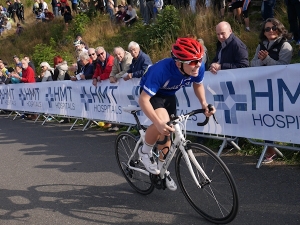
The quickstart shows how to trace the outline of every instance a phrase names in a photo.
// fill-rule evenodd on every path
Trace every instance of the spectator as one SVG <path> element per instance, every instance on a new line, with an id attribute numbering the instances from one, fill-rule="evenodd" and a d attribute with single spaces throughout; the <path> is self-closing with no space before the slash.
<path id="1" fill-rule="evenodd" d="M 104 9 L 105 4 L 104 0 L 96 0 L 95 4 L 93 5 L 96 7 L 96 11 L 97 10 L 101 13 L 99 14 L 104 14 L 105 10 Z"/>
<path id="2" fill-rule="evenodd" d="M 33 70 L 36 75 L 36 70 L 33 62 L 31 61 L 30 60 L 29 56 L 24 56 L 24 58 L 27 62 L 29 66 L 33 69 Z"/>
<path id="3" fill-rule="evenodd" d="M 127 26 L 131 26 L 135 21 L 136 23 L 137 18 L 137 14 L 135 9 L 132 9 L 134 8 L 130 5 L 128 5 L 128 8 L 124 21 Z"/>
<path id="4" fill-rule="evenodd" d="M 98 57 L 99 61 L 96 67 L 96 69 L 93 76 L 93 80 L 92 84 L 95 86 L 97 86 L 97 82 L 101 82 L 101 80 L 105 80 L 108 79 L 112 70 L 112 68 L 114 61 L 114 57 L 107 53 L 103 47 L 97 47 L 96 49 L 96 53 Z"/>
<path id="5" fill-rule="evenodd" d="M 159 14 L 162 9 L 163 5 L 163 0 L 154 0 L 153 16 L 154 19 L 156 19 L 158 12 Z"/>
<path id="6" fill-rule="evenodd" d="M 141 0 L 139 1 L 140 5 L 139 3 L 140 13 L 141 14 L 143 21 L 143 23 L 145 23 L 146 15 L 146 0 Z M 129 5 L 130 5 L 133 10 L 133 4 L 129 4 L 128 3 L 128 8 L 127 13 L 129 9 Z"/>
<path id="7" fill-rule="evenodd" d="M 21 62 L 18 56 L 14 55 L 13 58 L 14 61 L 17 66 L 19 64 L 20 66 Z"/>
<path id="8" fill-rule="evenodd" d="M 6 2 L 8 6 L 7 11 L 8 14 L 11 19 L 13 19 L 14 22 L 16 22 L 15 18 L 16 10 L 14 7 L 14 5 L 10 2 L 12 1 L 8 0 Z"/>
<path id="9" fill-rule="evenodd" d="M 49 22 L 53 20 L 54 18 L 54 14 L 47 9 L 44 10 L 45 18 L 42 20 L 45 22 Z"/>
<path id="10" fill-rule="evenodd" d="M 13 76 L 13 74 L 16 74 L 20 76 L 21 78 L 22 76 L 22 64 L 20 65 L 19 63 L 11 73 L 10 83 L 14 84 L 22 82 L 20 81 L 21 80 Z"/>
<path id="11" fill-rule="evenodd" d="M 1 76 L 0 74 L 1 78 L 1 83 L 3 83 L 3 85 L 8 77 L 9 72 L 8 71 L 4 64 L 4 63 L 1 59 L 0 62 L 0 70 Z"/>
<path id="12" fill-rule="evenodd" d="M 233 69 L 247 67 L 249 66 L 247 46 L 237 37 L 233 33 L 230 24 L 224 21 L 219 23 L 216 27 L 216 31 L 218 39 L 216 55 L 212 61 L 213 63 L 209 66 L 209 71 L 216 75 L 219 70 Z"/>
<path id="13" fill-rule="evenodd" d="M 141 78 L 149 66 L 152 65 L 152 62 L 149 56 L 150 55 L 145 54 L 140 48 L 140 46 L 135 42 L 133 41 L 129 43 L 128 48 L 128 49 L 132 56 L 133 57 L 132 62 L 128 71 L 127 70 L 128 75 L 122 78 L 126 81 L 132 78 Z"/>
<path id="14" fill-rule="evenodd" d="M 131 54 L 123 49 L 122 47 L 117 47 L 115 48 L 114 49 L 114 54 L 115 58 L 114 59 L 112 70 L 109 77 L 110 81 L 110 83 L 116 83 L 118 79 L 120 79 L 129 69 L 133 59 Z"/>
<path id="15" fill-rule="evenodd" d="M 11 30 L 12 26 L 11 22 L 9 18 L 5 17 L 3 27 L 4 27 L 4 31 L 6 31 Z"/>
<path id="16" fill-rule="evenodd" d="M 287 42 L 288 36 L 287 31 L 282 23 L 276 19 L 270 18 L 263 23 L 261 31 L 259 36 L 260 42 L 258 46 L 254 57 L 251 62 L 251 67 L 263 66 L 282 65 L 286 65 L 290 63 L 292 58 L 293 50 L 291 45 Z M 268 146 L 263 163 L 271 163 L 276 156 L 278 155 L 275 153 L 280 151 L 277 148 Z M 274 143 L 271 141 L 264 141 L 267 143 Z"/>
<path id="17" fill-rule="evenodd" d="M 17 22 L 16 35 L 20 36 L 18 35 L 21 35 L 23 33 L 24 29 L 19 22 L 18 24 Z"/>
<path id="18" fill-rule="evenodd" d="M 51 4 L 53 12 L 53 14 L 56 18 L 58 15 L 58 1 L 56 0 L 51 0 Z"/>
<path id="19" fill-rule="evenodd" d="M 251 67 L 262 66 L 281 65 L 285 65 L 290 64 L 292 58 L 293 50 L 291 45 L 287 41 L 289 36 L 283 24 L 278 20 L 273 18 L 269 18 L 264 22 L 259 36 L 260 42 L 256 50 L 254 57 L 251 61 Z"/>
<path id="20" fill-rule="evenodd" d="M 296 42 L 296 45 L 300 45 L 300 1 L 298 0 L 285 0 L 285 2 L 287 6 L 288 21 L 290 26 L 290 32 L 294 33 L 293 34 L 293 38 Z"/>
<path id="21" fill-rule="evenodd" d="M 110 19 L 113 20 L 114 20 L 114 1 L 112 0 L 107 0 L 107 11 L 110 16 Z"/>
<path id="22" fill-rule="evenodd" d="M 127 13 L 124 7 L 124 6 L 119 5 L 118 8 L 118 10 L 116 14 L 115 15 L 116 19 L 116 23 L 121 24 L 125 23 L 124 22 L 125 16 L 126 18 L 126 13 Z"/>
<path id="23" fill-rule="evenodd" d="M 191 12 L 194 13 L 196 13 L 196 0 L 189 0 Z"/>
<path id="24" fill-rule="evenodd" d="M 25 23 L 24 22 L 25 18 L 24 17 L 24 7 L 23 3 L 19 0 L 16 0 L 15 5 L 16 3 L 16 14 L 19 22 Z"/>
<path id="25" fill-rule="evenodd" d="M 39 10 L 40 9 L 39 6 L 39 2 L 41 1 L 37 0 L 34 0 L 33 9 L 32 7 L 32 12 L 37 16 L 38 16 Z"/>
<path id="26" fill-rule="evenodd" d="M 48 5 L 47 4 L 44 0 L 40 0 L 41 5 L 41 9 L 43 13 L 45 9 L 48 9 Z"/>
<path id="27" fill-rule="evenodd" d="M 146 2 L 145 16 L 144 21 L 145 22 L 144 25 L 146 25 L 150 24 L 150 19 L 153 18 L 153 14 L 154 2 L 153 0 L 145 0 Z"/>
<path id="28" fill-rule="evenodd" d="M 225 12 L 225 7 L 226 5 L 225 0 L 214 0 L 213 2 L 214 10 L 218 12 L 219 14 L 220 12 L 220 16 L 223 20 Z"/>
<path id="29" fill-rule="evenodd" d="M 93 75 L 95 70 L 96 70 L 97 64 L 99 62 L 96 52 L 94 48 L 89 48 L 88 50 L 88 54 L 90 58 L 91 62 L 92 60 L 93 70 Z"/>
<path id="30" fill-rule="evenodd" d="M 37 21 L 35 22 L 43 21 L 45 19 L 45 15 L 44 11 L 43 11 L 40 9 L 39 8 L 38 15 L 37 14 L 36 19 Z"/>
<path id="31" fill-rule="evenodd" d="M 79 56 L 81 52 L 87 52 L 87 49 L 85 48 L 85 44 L 82 40 L 78 40 L 74 42 L 75 51 L 77 56 L 77 60 L 79 60 Z"/>
<path id="32" fill-rule="evenodd" d="M 35 83 L 35 77 L 33 69 L 29 66 L 27 60 L 23 59 L 21 60 L 22 66 L 22 77 L 17 74 L 14 74 L 13 77 L 17 78 L 23 83 Z"/>
<path id="33" fill-rule="evenodd" d="M 88 53 L 86 52 L 81 52 L 79 56 L 79 58 L 81 62 L 82 66 L 80 72 L 75 76 L 77 77 L 71 77 L 72 82 L 73 81 L 80 80 L 85 80 L 92 79 L 93 75 L 93 66 L 90 62 Z"/>
<path id="34" fill-rule="evenodd" d="M 263 0 L 263 19 L 266 20 L 269 18 L 274 18 L 274 9 L 276 2 L 276 0 Z"/>
<path id="35" fill-rule="evenodd" d="M 72 10 L 76 15 L 78 13 L 77 9 L 78 5 L 78 0 L 71 0 L 72 4 Z"/>
<path id="36" fill-rule="evenodd" d="M 238 20 L 240 24 L 242 24 L 242 20 L 241 13 L 242 12 L 245 24 L 245 31 L 250 32 L 250 25 L 248 11 L 249 4 L 251 0 L 237 0 L 237 1 L 229 3 L 230 5 L 230 10 L 231 12 L 236 9 L 237 11 L 236 15 Z"/>
<path id="37" fill-rule="evenodd" d="M 41 78 L 41 82 L 52 81 L 53 81 L 52 77 L 54 76 L 54 69 L 50 67 L 50 65 L 46 62 L 42 62 L 40 65 L 41 69 L 41 73 L 40 78 Z"/>
<path id="38" fill-rule="evenodd" d="M 58 81 L 70 80 L 70 75 L 68 73 L 68 66 L 66 60 L 65 62 L 61 56 L 55 56 L 54 59 L 54 69 L 53 80 L 55 81 L 59 80 Z"/>
<path id="39" fill-rule="evenodd" d="M 67 28 L 68 26 L 68 24 L 72 21 L 73 17 L 71 13 L 71 9 L 67 2 L 67 0 L 61 0 L 61 15 L 64 17 L 64 21 Z"/>

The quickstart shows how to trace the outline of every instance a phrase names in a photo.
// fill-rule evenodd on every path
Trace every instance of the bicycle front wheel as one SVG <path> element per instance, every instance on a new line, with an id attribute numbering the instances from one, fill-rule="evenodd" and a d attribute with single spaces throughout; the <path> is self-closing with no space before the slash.
<path id="1" fill-rule="evenodd" d="M 199 144 L 192 143 L 188 144 L 188 149 L 191 149 L 197 161 L 211 181 L 209 183 L 195 166 L 191 159 L 192 168 L 199 183 L 202 184 L 202 188 L 198 188 L 193 179 L 183 156 L 182 151 L 177 155 L 175 169 L 180 188 L 191 206 L 202 216 L 209 221 L 215 223 L 229 223 L 236 217 L 238 210 L 238 195 L 235 183 L 231 174 L 227 167 L 221 159 L 216 156 L 214 152 L 206 147 Z"/>
<path id="2" fill-rule="evenodd" d="M 118 165 L 127 181 L 134 190 L 141 194 L 145 195 L 149 194 L 154 190 L 154 186 L 151 182 L 150 177 L 143 173 L 133 170 L 128 167 L 128 161 L 130 166 L 139 168 L 145 170 L 143 163 L 139 160 L 139 156 L 137 150 L 129 163 L 129 159 L 132 155 L 136 145 L 137 141 L 137 137 L 132 134 L 128 132 L 121 132 L 117 137 L 115 143 L 115 154 L 117 161 Z"/>

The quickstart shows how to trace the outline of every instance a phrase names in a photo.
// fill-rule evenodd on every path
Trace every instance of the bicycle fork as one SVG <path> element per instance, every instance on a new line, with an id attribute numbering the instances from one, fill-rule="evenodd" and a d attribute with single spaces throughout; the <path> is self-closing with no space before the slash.
<path id="1" fill-rule="evenodd" d="M 190 173 L 195 182 L 197 187 L 200 188 L 201 188 L 206 184 L 210 183 L 211 181 L 202 168 L 199 164 L 194 155 L 191 149 L 187 149 L 189 150 L 181 150 L 183 155 L 183 157 L 186 163 Z M 200 184 L 196 176 L 192 166 L 191 161 L 192 161 L 196 168 L 201 174 L 205 181 Z M 182 146 L 179 148 L 183 148 Z"/>

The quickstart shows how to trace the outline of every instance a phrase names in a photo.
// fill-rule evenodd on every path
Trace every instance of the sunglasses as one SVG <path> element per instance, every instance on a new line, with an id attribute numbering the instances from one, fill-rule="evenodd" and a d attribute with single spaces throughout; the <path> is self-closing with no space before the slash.
<path id="1" fill-rule="evenodd" d="M 92 57 L 91 56 L 96 54 L 97 53 L 93 53 L 88 55 L 90 56 L 88 57 Z"/>
<path id="2" fill-rule="evenodd" d="M 201 65 L 202 61 L 202 58 L 198 60 L 186 61 L 181 61 L 179 62 L 187 64 L 191 66 L 195 66 L 198 65 L 199 62 Z"/>
<path id="3" fill-rule="evenodd" d="M 96 55 L 98 56 L 99 58 L 99 56 L 104 54 L 104 52 L 102 52 Z"/>
<path id="4" fill-rule="evenodd" d="M 277 30 L 277 26 L 273 25 L 275 26 L 269 27 L 264 28 L 265 33 L 266 32 L 270 32 L 272 29 L 272 31 L 276 31 Z"/>

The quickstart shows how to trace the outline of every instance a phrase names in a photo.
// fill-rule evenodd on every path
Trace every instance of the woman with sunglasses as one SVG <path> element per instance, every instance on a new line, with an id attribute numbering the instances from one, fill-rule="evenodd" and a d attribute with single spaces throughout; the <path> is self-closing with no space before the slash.
<path id="1" fill-rule="evenodd" d="M 255 56 L 250 63 L 252 67 L 264 66 L 281 65 L 285 65 L 290 63 L 291 61 L 293 50 L 291 45 L 287 41 L 289 35 L 283 24 L 275 18 L 269 18 L 264 22 L 259 36 L 260 42 L 256 50 Z M 276 147 L 268 146 L 263 163 L 271 163 L 276 156 L 279 151 Z M 267 143 L 272 144 L 272 141 L 264 141 Z"/>
<path id="2" fill-rule="evenodd" d="M 260 42 L 256 50 L 256 52 L 250 64 L 253 67 L 262 66 L 281 65 L 285 65 L 290 63 L 291 61 L 293 50 L 291 45 L 286 40 L 290 38 L 288 33 L 284 26 L 281 22 L 274 18 L 269 18 L 263 23 L 261 31 L 259 36 Z"/>
<path id="3" fill-rule="evenodd" d="M 206 100 L 203 82 L 205 67 L 202 61 L 204 53 L 204 48 L 197 40 L 190 38 L 178 38 L 172 47 L 171 54 L 172 57 L 161 60 L 148 68 L 140 82 L 141 92 L 139 99 L 139 104 L 145 115 L 154 123 L 148 127 L 146 131 L 144 144 L 139 150 L 142 162 L 147 170 L 153 174 L 160 174 L 156 161 L 151 160 L 152 155 L 151 153 L 154 145 L 158 139 L 163 140 L 165 136 L 169 136 L 174 129 L 166 124 L 170 119 L 170 115 L 176 115 L 176 98 L 175 93 L 182 87 L 192 85 L 195 93 L 199 101 L 200 107 L 206 110 L 205 115 L 210 116 L 216 111 L 213 107 L 213 111 L 209 112 Z M 170 146 L 170 139 L 163 145 L 159 145 L 158 147 L 160 154 L 158 163 L 163 162 Z M 178 188 L 167 170 L 166 175 L 166 185 L 169 190 L 175 191 Z"/>

